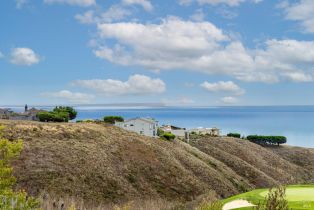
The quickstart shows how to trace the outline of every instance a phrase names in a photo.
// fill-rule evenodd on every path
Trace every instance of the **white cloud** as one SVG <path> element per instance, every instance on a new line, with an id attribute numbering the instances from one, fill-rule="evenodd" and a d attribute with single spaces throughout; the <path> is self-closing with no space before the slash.
<path id="1" fill-rule="evenodd" d="M 98 44 L 95 44 L 94 52 L 96 56 L 114 63 L 127 66 L 140 66 L 150 70 L 185 70 L 201 72 L 208 74 L 227 75 L 242 81 L 253 82 L 261 82 L 272 83 L 280 81 L 284 73 L 300 72 L 307 74 L 313 70 L 314 58 L 314 41 L 282 40 L 267 40 L 262 47 L 254 49 L 247 49 L 240 41 L 236 40 L 211 23 L 206 21 L 199 22 L 187 21 L 174 17 L 169 17 L 160 21 L 160 24 L 145 24 L 130 22 L 108 23 L 98 24 L 99 37 Z M 113 41 L 114 45 L 100 45 L 107 40 Z"/>
<path id="2" fill-rule="evenodd" d="M 189 5 L 194 1 L 198 2 L 201 5 L 205 4 L 216 5 L 222 4 L 233 7 L 234 6 L 238 6 L 242 3 L 247 2 L 258 3 L 262 1 L 263 0 L 178 0 L 179 4 L 184 5 Z"/>
<path id="3" fill-rule="evenodd" d="M 210 83 L 206 81 L 200 85 L 201 87 L 210 92 L 224 92 L 231 93 L 237 95 L 242 95 L 246 92 L 236 84 L 234 82 L 230 81 L 221 81 L 214 83 Z"/>
<path id="4" fill-rule="evenodd" d="M 238 13 L 229 9 L 230 8 L 220 8 L 218 9 L 217 10 L 217 14 L 221 16 L 226 19 L 232 19 L 237 17 L 238 15 Z"/>
<path id="5" fill-rule="evenodd" d="M 99 93 L 107 96 L 124 95 L 144 95 L 159 94 L 165 92 L 166 86 L 164 82 L 160 79 L 153 79 L 147 76 L 141 75 L 136 74 L 129 77 L 128 81 L 112 80 L 114 79 L 101 80 L 97 79 L 93 80 L 80 80 L 73 82 L 73 85 L 93 90 Z"/>
<path id="6" fill-rule="evenodd" d="M 192 0 L 178 0 L 179 4 L 184 6 L 188 6 L 189 5 L 194 1 Z"/>
<path id="7" fill-rule="evenodd" d="M 110 24 L 99 24 L 98 27 L 100 35 L 102 39 L 116 39 L 117 45 L 112 48 L 105 46 L 95 50 L 96 56 L 106 59 L 112 62 L 124 65 L 138 65 L 143 66 L 149 69 L 168 69 L 181 68 L 187 66 L 193 66 L 198 63 L 203 55 L 211 53 L 220 48 L 216 41 L 225 41 L 229 38 L 224 35 L 222 31 L 209 22 L 199 22 L 183 21 L 177 18 L 170 17 L 162 21 L 161 25 L 155 24 L 128 23 L 126 22 Z M 125 51 L 126 47 L 132 51 Z M 195 58 L 196 60 L 190 64 Z"/>
<path id="8" fill-rule="evenodd" d="M 115 21 L 122 20 L 128 16 L 132 15 L 130 14 L 132 13 L 128 10 L 118 5 L 113 5 L 106 11 L 102 12 L 98 12 L 98 13 L 92 10 L 90 10 L 82 14 L 77 14 L 75 17 L 80 23 L 85 24 L 90 24 L 105 23 L 109 23 Z"/>
<path id="9" fill-rule="evenodd" d="M 190 16 L 191 20 L 197 21 L 200 22 L 204 20 L 206 16 L 202 9 L 198 9 L 194 14 Z"/>
<path id="10" fill-rule="evenodd" d="M 0 50 L 0 59 L 4 57 L 4 55 Z"/>
<path id="11" fill-rule="evenodd" d="M 43 93 L 42 96 L 52 98 L 62 99 L 68 101 L 72 103 L 88 103 L 95 97 L 92 95 L 76 92 L 72 92 L 67 90 L 62 90 L 58 92 L 55 92 Z"/>
<path id="12" fill-rule="evenodd" d="M 94 13 L 96 13 L 92 10 L 89 10 L 82 14 L 79 14 L 75 15 L 75 19 L 77 19 L 80 23 L 85 24 L 93 24 L 97 22 L 97 20 Z"/>
<path id="13" fill-rule="evenodd" d="M 310 33 L 314 33 L 314 1 L 312 0 L 298 0 L 297 3 L 291 4 L 290 5 L 288 1 L 285 1 L 279 6 L 284 9 L 286 14 L 286 18 L 290 20 L 300 21 L 302 26 L 305 30 L 305 31 Z"/>
<path id="14" fill-rule="evenodd" d="M 139 5 L 143 7 L 144 9 L 144 10 L 148 11 L 152 11 L 153 10 L 153 6 L 150 1 L 146 0 L 122 0 L 123 3 L 127 5 Z"/>
<path id="15" fill-rule="evenodd" d="M 290 73 L 284 73 L 283 76 L 287 78 L 287 79 L 292 81 L 295 82 L 313 82 L 314 80 L 314 76 L 309 74 L 305 74 L 301 72 L 292 72 Z"/>
<path id="16" fill-rule="evenodd" d="M 40 58 L 32 49 L 28 48 L 14 48 L 11 53 L 11 58 L 10 62 L 13 64 L 20 65 L 32 66 L 30 65 L 36 64 L 40 62 Z"/>
<path id="17" fill-rule="evenodd" d="M 28 1 L 26 0 L 16 0 L 16 8 L 18 9 L 22 9 L 24 5 L 26 5 Z"/>
<path id="18" fill-rule="evenodd" d="M 71 5 L 87 7 L 88 6 L 96 5 L 96 0 L 44 0 L 44 3 L 51 4 L 56 3 L 63 4 L 67 4 Z"/>
<path id="19" fill-rule="evenodd" d="M 238 102 L 238 99 L 234 97 L 232 97 L 228 96 L 230 97 L 224 97 L 220 99 L 221 102 L 225 104 L 234 104 Z"/>

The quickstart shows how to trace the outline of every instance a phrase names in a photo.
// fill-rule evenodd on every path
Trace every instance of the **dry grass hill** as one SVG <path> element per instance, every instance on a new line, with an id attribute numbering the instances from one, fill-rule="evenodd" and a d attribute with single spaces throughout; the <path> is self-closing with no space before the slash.
<path id="1" fill-rule="evenodd" d="M 77 124 L 56 124 L 15 121 L 0 121 L 5 127 L 5 137 L 12 139 L 20 138 L 24 140 L 24 149 L 19 159 L 13 163 L 14 167 L 14 172 L 18 182 L 17 188 L 24 189 L 32 195 L 37 195 L 43 192 L 60 196 L 71 196 L 83 199 L 91 203 L 119 203 L 134 200 L 164 199 L 162 200 L 186 202 L 194 200 L 212 191 L 216 192 L 217 197 L 223 198 L 258 187 L 266 187 L 281 183 L 293 184 L 302 183 L 314 183 L 314 150 L 284 146 L 279 148 L 265 148 L 243 140 L 223 137 L 219 138 L 205 137 L 192 141 L 190 145 L 180 141 L 171 142 L 140 136 L 112 126 L 83 123 Z"/>

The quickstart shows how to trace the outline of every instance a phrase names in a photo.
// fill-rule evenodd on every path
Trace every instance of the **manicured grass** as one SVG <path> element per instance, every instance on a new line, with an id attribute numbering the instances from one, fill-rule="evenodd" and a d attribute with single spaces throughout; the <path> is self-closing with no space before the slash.
<path id="1" fill-rule="evenodd" d="M 289 207 L 294 210 L 314 210 L 314 185 L 295 185 L 291 186 L 286 187 L 286 199 L 287 199 L 289 203 Z M 268 193 L 268 189 L 257 189 L 259 190 L 254 190 L 249 192 L 234 196 L 230 198 L 224 200 L 224 204 L 234 200 L 242 199 L 247 200 L 253 204 L 257 204 L 263 201 L 265 201 L 264 200 Z M 245 209 L 248 210 L 254 208 L 239 208 L 243 210 Z"/>

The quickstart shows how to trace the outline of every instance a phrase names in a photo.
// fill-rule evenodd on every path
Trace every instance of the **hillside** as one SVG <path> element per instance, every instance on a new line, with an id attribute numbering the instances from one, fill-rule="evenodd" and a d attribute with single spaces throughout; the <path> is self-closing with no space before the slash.
<path id="1" fill-rule="evenodd" d="M 14 162 L 14 172 L 18 182 L 17 188 L 24 189 L 33 195 L 38 195 L 44 191 L 53 194 L 63 196 L 67 195 L 83 199 L 88 202 L 99 203 L 123 202 L 129 200 L 158 198 L 167 200 L 184 202 L 191 201 L 211 191 L 215 191 L 218 197 L 224 198 L 239 193 L 258 187 L 265 187 L 280 183 L 286 183 L 293 184 L 314 182 L 314 150 L 308 149 L 288 147 L 274 148 L 264 148 L 243 140 L 228 138 L 202 138 L 194 141 L 189 145 L 179 141 L 169 142 L 137 135 L 112 126 L 92 124 L 55 124 L 17 121 L 0 121 L 0 124 L 5 124 L 5 137 L 12 139 L 23 138 L 25 147 L 20 158 Z"/>

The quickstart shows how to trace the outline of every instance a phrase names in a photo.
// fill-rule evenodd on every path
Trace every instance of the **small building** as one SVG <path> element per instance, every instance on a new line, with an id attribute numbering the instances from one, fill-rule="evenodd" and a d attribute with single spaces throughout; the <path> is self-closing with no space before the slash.
<path id="1" fill-rule="evenodd" d="M 24 112 L 19 113 L 12 111 L 9 109 L 0 109 L 0 119 L 17 120 L 35 121 L 39 121 L 37 114 L 42 111 L 34 108 L 30 109 L 29 110 L 26 104 Z"/>
<path id="2" fill-rule="evenodd" d="M 9 115 L 13 113 L 14 112 L 9 109 L 0 109 L 0 119 L 9 119 Z"/>
<path id="3" fill-rule="evenodd" d="M 12 120 L 17 120 L 34 121 L 39 121 L 38 117 L 37 116 L 38 113 L 42 111 L 43 110 L 38 110 L 34 108 L 31 109 L 26 111 L 27 112 L 19 113 L 14 113 L 10 114 L 9 119 Z"/>
<path id="4" fill-rule="evenodd" d="M 130 119 L 123 121 L 125 122 L 115 122 L 115 126 L 122 128 L 126 130 L 135 132 L 141 135 L 152 137 L 157 137 L 158 121 L 155 120 L 151 118 L 132 118 L 134 119 Z"/>
<path id="5" fill-rule="evenodd" d="M 164 125 L 160 127 L 161 130 L 165 132 L 171 133 L 178 137 L 185 137 L 186 133 L 185 135 L 186 131 L 186 128 L 181 128 L 176 126 L 170 125 Z"/>
<path id="6" fill-rule="evenodd" d="M 205 128 L 199 127 L 201 128 L 197 128 L 191 129 L 190 128 L 189 133 L 194 133 L 200 135 L 208 135 L 213 136 L 215 137 L 220 136 L 220 129 L 216 128 L 217 127 L 211 128 Z"/>

